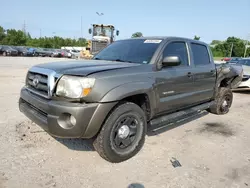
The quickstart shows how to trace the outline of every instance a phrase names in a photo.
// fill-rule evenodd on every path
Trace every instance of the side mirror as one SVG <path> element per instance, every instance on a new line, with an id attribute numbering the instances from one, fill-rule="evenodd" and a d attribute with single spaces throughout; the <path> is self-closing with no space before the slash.
<path id="1" fill-rule="evenodd" d="M 90 35 L 92 33 L 92 29 L 90 27 L 88 31 L 89 33 Z"/>
<path id="2" fill-rule="evenodd" d="M 119 30 L 116 30 L 116 34 L 118 37 L 119 33 Z"/>
<path id="3" fill-rule="evenodd" d="M 177 66 L 181 64 L 181 59 L 177 56 L 167 56 L 163 58 L 162 64 L 164 67 L 169 66 Z"/>

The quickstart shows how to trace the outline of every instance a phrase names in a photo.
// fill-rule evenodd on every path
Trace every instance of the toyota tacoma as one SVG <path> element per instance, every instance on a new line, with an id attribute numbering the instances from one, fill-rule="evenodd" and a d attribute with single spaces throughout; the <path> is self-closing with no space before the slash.
<path id="1" fill-rule="evenodd" d="M 142 37 L 115 41 L 97 54 L 90 60 L 79 60 L 63 62 L 54 62 L 35 65 L 28 70 L 25 85 L 20 91 L 19 107 L 20 111 L 54 137 L 94 139 L 93 146 L 102 158 L 113 163 L 117 163 L 127 160 L 137 154 L 143 146 L 148 128 L 162 126 L 171 121 L 187 116 L 191 113 L 206 110 L 211 113 L 219 115 L 228 113 L 233 100 L 232 88 L 238 87 L 242 78 L 242 67 L 230 65 L 215 65 L 209 45 L 203 42 L 186 38 L 172 37 Z"/>

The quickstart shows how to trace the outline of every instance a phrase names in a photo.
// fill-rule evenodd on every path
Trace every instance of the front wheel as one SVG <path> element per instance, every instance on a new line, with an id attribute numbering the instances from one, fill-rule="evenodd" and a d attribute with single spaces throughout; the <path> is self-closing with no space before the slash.
<path id="1" fill-rule="evenodd" d="M 219 115 L 227 114 L 228 113 L 233 101 L 233 94 L 230 88 L 220 87 L 222 88 L 219 88 L 215 98 L 215 103 L 207 110 L 211 113 Z"/>
<path id="2" fill-rule="evenodd" d="M 143 110 L 137 105 L 133 103 L 129 102 L 125 102 L 118 105 L 110 114 L 106 120 L 100 132 L 94 142 L 94 147 L 101 157 L 108 161 L 113 163 L 117 163 L 122 162 L 136 155 L 140 151 L 144 144 L 147 124 L 146 117 Z"/>

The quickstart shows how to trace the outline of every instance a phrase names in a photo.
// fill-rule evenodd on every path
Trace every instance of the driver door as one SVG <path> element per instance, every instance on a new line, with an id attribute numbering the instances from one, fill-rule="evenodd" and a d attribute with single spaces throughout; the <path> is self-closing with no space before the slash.
<path id="1" fill-rule="evenodd" d="M 192 105 L 193 99 L 192 99 L 194 90 L 195 92 L 193 80 L 192 69 L 190 62 L 189 52 L 188 51 L 187 44 L 185 41 L 181 41 L 172 41 L 168 42 L 164 49 L 162 53 L 162 57 L 173 56 L 177 56 L 181 59 L 181 64 L 177 66 L 169 67 L 164 67 L 157 73 L 156 84 L 158 100 L 158 114 L 163 114 L 169 112 L 175 111 L 188 106 Z"/>

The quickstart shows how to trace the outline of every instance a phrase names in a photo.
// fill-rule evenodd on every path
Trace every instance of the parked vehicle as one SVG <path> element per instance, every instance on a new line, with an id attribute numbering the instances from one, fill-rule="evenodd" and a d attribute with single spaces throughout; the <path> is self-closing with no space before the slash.
<path id="1" fill-rule="evenodd" d="M 18 56 L 27 56 L 27 52 L 28 52 L 27 48 L 19 46 L 12 46 L 12 48 L 18 51 Z"/>
<path id="2" fill-rule="evenodd" d="M 80 57 L 80 50 L 72 49 L 68 51 L 71 53 L 67 55 L 69 56 L 67 57 L 72 58 L 76 58 Z"/>
<path id="3" fill-rule="evenodd" d="M 28 52 L 27 50 L 27 56 L 34 56 L 35 54 L 36 49 L 32 47 L 27 47 Z"/>
<path id="4" fill-rule="evenodd" d="M 61 51 L 62 57 L 65 57 L 67 58 L 72 55 L 70 54 L 69 50 L 63 49 L 59 50 Z"/>
<path id="5" fill-rule="evenodd" d="M 0 55 L 7 56 L 17 56 L 18 55 L 18 51 L 13 48 L 9 46 L 4 45 L 0 47 Z"/>
<path id="6" fill-rule="evenodd" d="M 196 40 L 174 37 L 143 37 L 116 41 L 102 50 L 90 60 L 75 61 L 48 63 L 36 65 L 30 68 L 27 74 L 25 86 L 21 90 L 19 105 L 20 111 L 50 134 L 56 137 L 94 139 L 94 147 L 101 157 L 111 162 L 116 163 L 124 161 L 136 155 L 143 146 L 147 129 L 153 129 L 189 116 L 193 113 L 206 110 L 213 114 L 222 115 L 228 113 L 233 101 L 233 95 L 231 88 L 237 87 L 242 78 L 242 70 L 240 66 L 225 64 L 215 66 L 209 45 Z"/>
<path id="7" fill-rule="evenodd" d="M 225 57 L 220 60 L 222 61 L 226 61 L 226 62 L 231 60 L 231 58 L 229 57 Z"/>
<path id="8" fill-rule="evenodd" d="M 243 77 L 241 82 L 239 86 L 237 87 L 240 88 L 250 88 L 250 58 L 244 58 L 240 60 L 237 63 L 237 65 L 241 65 L 243 69 Z"/>
<path id="9" fill-rule="evenodd" d="M 34 54 L 34 56 L 46 57 L 50 57 L 53 52 L 50 50 L 49 51 L 45 48 L 36 48 Z"/>
<path id="10" fill-rule="evenodd" d="M 51 57 L 62 57 L 62 53 L 61 53 L 60 49 L 51 49 L 52 53 Z"/>
<path id="11" fill-rule="evenodd" d="M 229 61 L 225 62 L 231 64 L 235 64 L 241 59 L 243 58 L 240 57 L 232 57 Z"/>
<path id="12" fill-rule="evenodd" d="M 43 48 L 43 50 L 45 54 L 46 57 L 52 57 L 53 51 L 52 49 L 47 48 Z"/>

